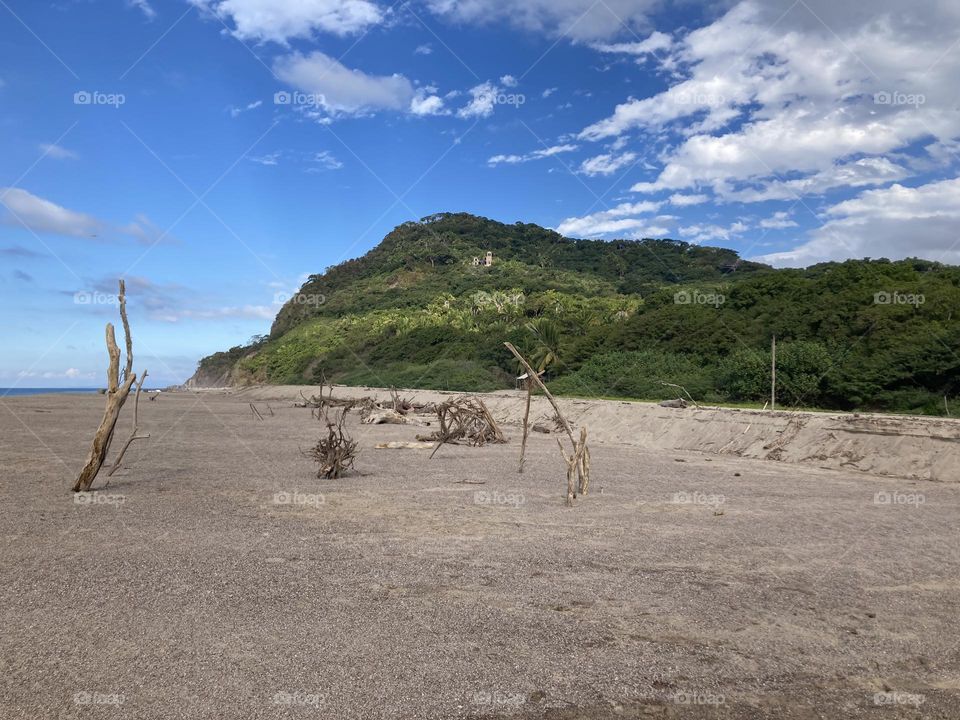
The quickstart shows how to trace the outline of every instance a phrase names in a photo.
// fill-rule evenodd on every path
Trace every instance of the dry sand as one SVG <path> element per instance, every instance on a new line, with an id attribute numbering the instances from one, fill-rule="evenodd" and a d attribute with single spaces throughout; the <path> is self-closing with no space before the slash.
<path id="1" fill-rule="evenodd" d="M 513 426 L 506 446 L 445 447 L 429 462 L 429 450 L 373 450 L 378 442 L 413 440 L 420 427 L 350 425 L 362 446 L 357 475 L 336 481 L 317 480 L 300 451 L 317 439 L 318 423 L 287 400 L 263 401 L 270 392 L 166 394 L 141 406 L 141 425 L 153 438 L 131 448 L 128 467 L 82 504 L 68 491 L 103 409 L 101 396 L 44 396 L 0 400 L 0 575 L 0 719 L 19 718 L 642 718 L 960 718 L 960 539 L 960 485 L 697 452 L 632 445 L 596 432 L 593 492 L 570 509 L 563 506 L 563 467 L 553 436 L 532 435 L 526 474 L 515 473 L 520 437 Z M 253 399 L 266 417 L 258 422 L 247 404 Z"/>

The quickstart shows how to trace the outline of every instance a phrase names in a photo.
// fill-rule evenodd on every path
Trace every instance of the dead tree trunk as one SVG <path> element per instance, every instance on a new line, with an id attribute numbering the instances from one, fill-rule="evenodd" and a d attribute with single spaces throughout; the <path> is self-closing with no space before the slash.
<path id="1" fill-rule="evenodd" d="M 568 467 L 568 481 L 567 504 L 572 504 L 573 500 L 577 494 L 586 494 L 589 486 L 590 457 L 587 445 L 587 433 L 586 428 L 581 428 L 580 441 L 575 440 L 570 424 L 563 415 L 557 403 L 536 372 L 510 342 L 503 343 L 524 367 L 528 374 L 529 378 L 539 386 L 552 406 L 562 427 L 566 432 L 573 449 L 572 455 L 568 457 L 561 446 L 561 453 Z M 574 485 L 574 472 L 579 478 L 578 484 Z"/>
<path id="2" fill-rule="evenodd" d="M 121 410 L 137 378 L 132 372 L 133 359 L 131 334 L 126 310 L 125 283 L 120 279 L 118 297 L 121 318 L 125 334 L 126 360 L 124 372 L 120 376 L 120 350 L 116 342 L 114 326 L 108 322 L 105 331 L 106 343 L 109 356 L 109 362 L 107 374 L 107 400 L 104 415 L 96 432 L 88 457 L 73 487 L 73 492 L 88 491 L 92 485 L 103 465 L 111 444 L 116 424 Z"/>

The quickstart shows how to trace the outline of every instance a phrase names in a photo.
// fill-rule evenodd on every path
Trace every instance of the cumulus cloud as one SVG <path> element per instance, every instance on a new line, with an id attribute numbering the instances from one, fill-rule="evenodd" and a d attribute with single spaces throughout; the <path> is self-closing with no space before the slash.
<path id="1" fill-rule="evenodd" d="M 789 217 L 789 213 L 785 211 L 779 211 L 774 213 L 771 217 L 763 219 L 759 222 L 759 227 L 766 229 L 784 229 L 799 226 L 796 222 Z"/>
<path id="2" fill-rule="evenodd" d="M 864 5 L 815 0 L 797 4 L 779 0 L 744 0 L 709 25 L 693 30 L 666 49 L 679 78 L 663 92 L 622 102 L 608 116 L 589 125 L 579 133 L 580 140 L 599 141 L 634 133 L 667 140 L 656 178 L 635 184 L 633 191 L 647 193 L 711 187 L 720 199 L 748 202 L 794 198 L 844 186 L 880 185 L 908 178 L 912 173 L 891 156 L 932 137 L 931 153 L 960 136 L 960 118 L 953 95 L 942 92 L 960 72 L 960 54 L 950 51 L 960 30 L 960 6 L 940 1 L 907 7 L 891 0 Z"/>
<path id="3" fill-rule="evenodd" d="M 579 169 L 580 173 L 590 176 L 603 176 L 610 175 L 625 167 L 633 164 L 637 156 L 632 151 L 617 155 L 613 154 L 602 154 L 583 161 Z"/>
<path id="4" fill-rule="evenodd" d="M 335 59 L 317 51 L 307 55 L 295 53 L 278 58 L 274 64 L 274 71 L 278 78 L 292 86 L 316 98 L 316 104 L 332 114 L 354 114 L 383 109 L 402 111 L 408 110 L 415 94 L 412 83 L 405 77 L 397 74 L 388 76 L 369 75 L 359 70 L 348 68 Z"/>
<path id="5" fill-rule="evenodd" d="M 728 226 L 722 226 L 714 224 L 696 224 L 679 228 L 678 235 L 692 243 L 701 243 L 715 241 L 730 241 L 733 237 L 741 234 L 749 228 L 744 223 L 737 221 Z"/>
<path id="6" fill-rule="evenodd" d="M 827 222 L 809 234 L 809 240 L 793 250 L 761 256 L 760 261 L 783 266 L 805 266 L 819 262 L 855 257 L 884 257 L 894 260 L 912 256 L 958 264 L 960 259 L 960 177 L 912 187 L 895 184 L 888 188 L 868 190 L 856 197 L 831 206 L 825 213 Z"/>
<path id="7" fill-rule="evenodd" d="M 626 27 L 634 31 L 643 31 L 648 23 L 646 14 L 660 4 L 657 0 L 606 0 L 600 3 L 593 0 L 426 0 L 428 7 L 436 14 L 459 22 L 493 24 L 508 23 L 520 29 L 556 36 L 564 36 L 576 41 L 600 41 L 612 38 L 624 32 Z"/>
<path id="8" fill-rule="evenodd" d="M 501 91 L 499 87 L 490 82 L 486 82 L 471 88 L 470 93 L 472 99 L 469 103 L 460 109 L 457 113 L 458 117 L 466 119 L 477 117 L 482 118 L 488 117 L 493 114 L 494 109 L 498 95 Z"/>
<path id="9" fill-rule="evenodd" d="M 572 237 L 598 237 L 628 232 L 633 236 L 662 236 L 668 232 L 667 228 L 650 225 L 650 218 L 640 218 L 636 216 L 657 212 L 661 205 L 659 202 L 644 201 L 635 203 L 623 203 L 613 208 L 579 217 L 570 217 L 561 222 L 557 229 L 560 234 Z"/>
<path id="10" fill-rule="evenodd" d="M 446 108 L 444 99 L 436 94 L 436 88 L 420 88 L 417 92 L 410 105 L 410 113 L 420 116 L 443 115 L 449 114 L 449 110 Z"/>
<path id="11" fill-rule="evenodd" d="M 309 38 L 317 31 L 342 36 L 356 34 L 383 22 L 385 17 L 377 3 L 366 0 L 189 0 L 194 4 L 213 14 L 225 23 L 232 23 L 234 36 L 244 40 L 269 41 L 285 43 L 292 38 Z"/>
<path id="12" fill-rule="evenodd" d="M 669 203 L 677 207 L 686 207 L 705 203 L 709 200 L 709 196 L 702 194 L 674 194 L 669 197 Z"/>

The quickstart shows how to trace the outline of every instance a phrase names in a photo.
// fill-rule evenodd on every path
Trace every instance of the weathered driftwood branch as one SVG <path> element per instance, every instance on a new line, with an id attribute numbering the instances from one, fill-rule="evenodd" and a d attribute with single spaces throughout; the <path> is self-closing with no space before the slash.
<path id="1" fill-rule="evenodd" d="M 571 505 L 578 494 L 586 494 L 589 487 L 590 457 L 587 445 L 587 432 L 585 427 L 581 428 L 579 443 L 574 437 L 570 423 L 566 420 L 554 398 L 533 368 L 510 342 L 503 343 L 524 367 L 529 376 L 541 389 L 553 408 L 560 425 L 565 430 L 573 448 L 572 455 L 567 456 L 559 439 L 557 440 L 560 450 L 568 469 L 567 498 L 567 504 Z M 574 482 L 576 476 L 579 482 Z M 521 455 L 521 469 L 523 460 Z"/>
<path id="2" fill-rule="evenodd" d="M 532 397 L 533 381 L 528 377 L 525 382 L 526 390 L 526 399 L 525 412 L 523 422 L 523 426 L 521 450 L 520 458 L 518 468 L 518 473 L 522 475 L 524 467 L 525 453 L 529 430 L 529 417 Z"/>
<path id="3" fill-rule="evenodd" d="M 116 342 L 114 326 L 110 323 L 106 325 L 105 336 L 109 359 L 107 378 L 106 406 L 103 417 L 94 437 L 91 448 L 84 465 L 73 487 L 73 492 L 88 491 L 95 480 L 104 463 L 112 441 L 115 428 L 121 410 L 137 378 L 132 372 L 133 359 L 132 340 L 126 309 L 125 282 L 120 280 L 118 297 L 120 313 L 125 335 L 127 355 L 122 380 L 120 374 L 120 350 Z"/>
<path id="4" fill-rule="evenodd" d="M 257 408 L 254 403 L 250 402 L 249 406 L 255 419 L 262 421 L 264 419 L 262 415 Z"/>
<path id="5" fill-rule="evenodd" d="M 145 370 L 138 381 L 135 397 L 133 423 L 131 435 L 127 440 L 106 476 L 111 477 L 121 466 L 122 461 L 127 450 L 134 441 L 147 439 L 151 438 L 149 434 L 143 435 L 139 435 L 139 429 L 138 412 L 141 393 L 144 382 L 148 375 L 148 371 Z"/>

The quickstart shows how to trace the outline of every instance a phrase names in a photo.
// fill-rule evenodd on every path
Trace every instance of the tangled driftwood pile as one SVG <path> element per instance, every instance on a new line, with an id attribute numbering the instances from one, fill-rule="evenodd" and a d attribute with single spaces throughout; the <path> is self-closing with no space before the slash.
<path id="1" fill-rule="evenodd" d="M 417 436 L 417 440 L 437 442 L 431 458 L 440 446 L 446 443 L 456 444 L 462 441 L 476 447 L 491 443 L 505 443 L 506 439 L 495 420 L 484 403 L 477 397 L 462 396 L 435 406 L 440 426 L 433 434 Z"/>
<path id="2" fill-rule="evenodd" d="M 331 415 L 327 409 L 318 410 L 318 414 L 326 429 L 326 436 L 321 437 L 314 448 L 306 454 L 311 457 L 319 464 L 318 478 L 338 479 L 346 470 L 352 469 L 357 454 L 358 442 L 349 437 L 344 431 L 344 421 L 354 405 L 347 405 Z"/>

